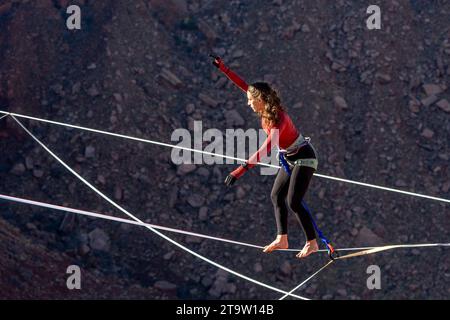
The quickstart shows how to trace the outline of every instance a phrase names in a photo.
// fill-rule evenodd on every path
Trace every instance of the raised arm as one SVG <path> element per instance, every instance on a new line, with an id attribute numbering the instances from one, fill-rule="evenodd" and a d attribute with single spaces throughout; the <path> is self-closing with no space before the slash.
<path id="1" fill-rule="evenodd" d="M 217 56 L 209 55 L 214 58 L 213 65 L 214 65 L 222 72 L 236 85 L 242 90 L 246 93 L 248 89 L 248 84 L 239 76 L 228 67 L 224 64 L 220 57 L 215 57 Z"/>

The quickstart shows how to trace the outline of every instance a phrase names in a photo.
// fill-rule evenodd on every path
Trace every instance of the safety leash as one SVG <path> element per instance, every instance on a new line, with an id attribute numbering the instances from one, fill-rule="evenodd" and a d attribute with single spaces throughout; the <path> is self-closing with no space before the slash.
<path id="1" fill-rule="evenodd" d="M 335 250 L 331 242 L 323 233 L 319 228 L 316 223 L 305 201 L 302 200 L 302 204 L 308 213 L 312 221 L 314 228 L 322 242 L 324 243 L 327 249 L 329 258 L 333 260 L 338 257 L 338 253 Z"/>
<path id="2" fill-rule="evenodd" d="M 316 223 L 311 213 L 309 208 L 304 200 L 302 200 L 302 206 L 305 208 L 309 215 L 312 221 L 314 228 L 322 242 L 324 243 L 327 249 L 328 255 L 331 260 L 333 260 L 338 257 L 338 253 L 335 250 L 331 242 L 323 233 L 319 228 Z M 291 171 L 289 165 L 285 159 L 285 155 L 284 150 L 278 150 L 279 161 L 284 170 L 286 171 L 289 176 L 291 176 Z"/>

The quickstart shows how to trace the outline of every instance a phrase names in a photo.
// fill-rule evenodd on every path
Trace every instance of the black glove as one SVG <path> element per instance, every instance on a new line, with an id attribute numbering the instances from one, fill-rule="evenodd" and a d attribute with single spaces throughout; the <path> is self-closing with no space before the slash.
<path id="1" fill-rule="evenodd" d="M 219 68 L 220 62 L 221 62 L 221 58 L 212 54 L 210 54 L 210 57 L 214 58 L 214 61 L 211 63 L 218 68 Z"/>
<path id="2" fill-rule="evenodd" d="M 225 184 L 229 187 L 234 184 L 234 183 L 237 179 L 232 175 L 230 174 L 226 177 L 225 182 Z"/>

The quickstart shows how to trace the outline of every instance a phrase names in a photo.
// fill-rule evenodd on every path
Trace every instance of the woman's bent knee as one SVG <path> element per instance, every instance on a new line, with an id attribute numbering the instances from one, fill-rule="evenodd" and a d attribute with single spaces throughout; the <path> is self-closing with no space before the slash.
<path id="1" fill-rule="evenodd" d="M 276 193 L 272 192 L 271 195 L 271 200 L 273 204 L 278 206 L 283 203 L 284 199 L 281 193 Z"/>

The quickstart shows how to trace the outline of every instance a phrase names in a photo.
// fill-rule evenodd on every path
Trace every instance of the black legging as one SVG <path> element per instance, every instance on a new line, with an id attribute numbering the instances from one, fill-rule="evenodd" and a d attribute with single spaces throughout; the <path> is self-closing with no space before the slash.
<path id="1" fill-rule="evenodd" d="M 310 167 L 295 165 L 290 177 L 283 168 L 279 170 L 272 189 L 271 197 L 274 208 L 278 235 L 286 235 L 288 230 L 287 224 L 288 216 L 288 208 L 292 210 L 296 215 L 303 228 L 306 237 L 308 241 L 315 239 L 316 236 L 312 221 L 306 209 L 302 204 L 302 200 L 305 195 L 311 179 L 315 170 Z M 296 154 L 288 157 L 289 160 L 303 159 L 308 158 L 317 158 L 311 146 L 307 145 L 299 150 Z"/>

